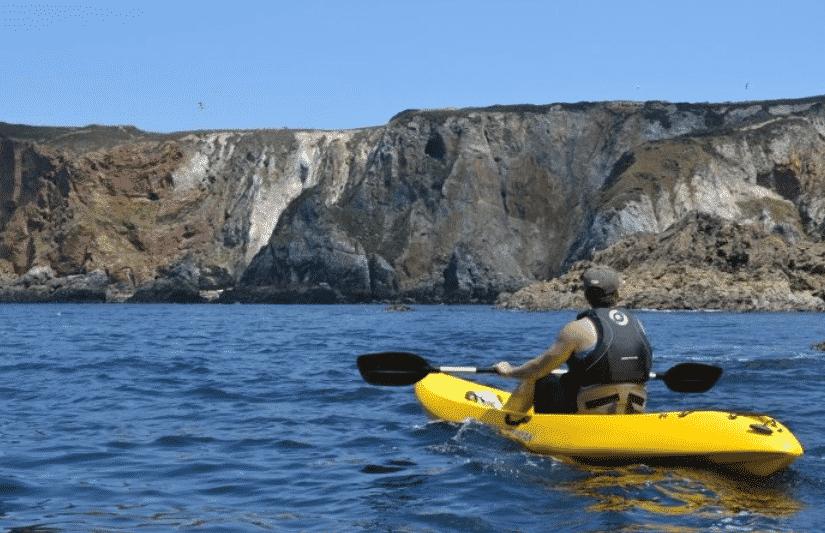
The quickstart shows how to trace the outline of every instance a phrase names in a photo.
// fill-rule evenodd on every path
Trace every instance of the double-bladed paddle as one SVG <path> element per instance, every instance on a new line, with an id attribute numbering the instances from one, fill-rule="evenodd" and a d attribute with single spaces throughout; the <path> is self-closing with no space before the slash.
<path id="1" fill-rule="evenodd" d="M 388 386 L 404 386 L 416 383 L 431 373 L 497 373 L 494 367 L 433 367 L 424 358 L 412 353 L 404 352 L 381 352 L 361 355 L 357 359 L 357 365 L 363 379 L 370 384 Z M 705 392 L 715 385 L 722 373 L 722 369 L 715 366 L 692 362 L 677 364 L 662 374 L 651 373 L 649 378 L 662 380 L 668 388 L 676 392 L 689 393 L 698 393 Z M 564 373 L 564 370 L 555 370 L 554 373 Z"/>

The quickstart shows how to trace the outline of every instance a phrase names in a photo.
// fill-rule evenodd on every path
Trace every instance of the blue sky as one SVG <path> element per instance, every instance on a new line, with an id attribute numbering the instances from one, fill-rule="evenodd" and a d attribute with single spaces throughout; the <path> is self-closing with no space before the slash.
<path id="1" fill-rule="evenodd" d="M 562 2 L 525 0 L 317 1 L 208 1 L 78 2 L 0 3 L 0 121 L 37 125 L 83 126 L 89 124 L 134 125 L 144 130 L 165 132 L 208 128 L 241 129 L 273 127 L 339 129 L 381 125 L 404 109 L 615 100 L 664 100 L 674 102 L 717 102 L 807 97 L 825 93 L 824 43 L 821 38 L 825 1 L 620 1 Z"/>

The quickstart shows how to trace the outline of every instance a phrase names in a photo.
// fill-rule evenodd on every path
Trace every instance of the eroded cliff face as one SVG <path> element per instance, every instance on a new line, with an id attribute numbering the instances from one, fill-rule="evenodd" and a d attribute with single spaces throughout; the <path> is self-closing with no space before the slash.
<path id="1" fill-rule="evenodd" d="M 0 198 L 3 208 L 0 220 L 0 269 L 8 280 L 18 275 L 17 284 L 7 282 L 6 300 L 18 298 L 20 291 L 7 288 L 31 285 L 23 275 L 34 268 L 51 280 L 103 270 L 111 282 L 106 300 L 130 298 L 137 288 L 169 274 L 194 286 L 184 301 L 198 300 L 198 292 L 233 287 L 253 256 L 266 244 L 282 211 L 306 187 L 315 186 L 319 177 L 318 167 L 325 161 L 326 143 L 365 138 L 369 132 L 317 135 L 290 131 L 189 133 L 162 135 L 100 127 L 55 132 L 45 128 L 27 128 L 24 135 L 13 136 L 19 128 L 5 126 L 0 147 Z M 194 275 L 174 276 L 184 262 Z"/>
<path id="2" fill-rule="evenodd" d="M 174 301 L 201 301 L 208 291 L 223 291 L 218 301 L 362 301 L 493 302 L 499 295 L 564 273 L 574 262 L 638 233 L 659 234 L 691 213 L 706 213 L 753 227 L 791 242 L 820 239 L 825 229 L 823 182 L 825 147 L 825 98 L 733 104 L 686 104 L 618 102 L 401 112 L 384 127 L 333 132 L 284 130 L 205 132 L 156 135 L 129 128 L 36 128 L 2 125 L 0 132 L 0 270 L 7 275 L 0 299 L 18 301 L 34 287 L 75 285 L 93 273 L 99 288 L 102 274 L 109 280 L 98 299 L 156 301 L 175 291 Z"/>
<path id="3" fill-rule="evenodd" d="M 776 106 L 768 109 L 777 116 L 762 116 L 737 127 L 642 144 L 624 153 L 594 199 L 590 230 L 582 234 L 581 252 L 572 254 L 573 259 L 583 258 L 591 249 L 601 249 L 628 235 L 640 232 L 658 233 L 695 211 L 715 214 L 725 219 L 751 224 L 786 235 L 792 239 L 811 237 L 818 239 L 823 235 L 823 189 L 825 165 L 823 116 L 819 104 L 812 104 L 802 116 L 790 115 L 790 106 Z"/>

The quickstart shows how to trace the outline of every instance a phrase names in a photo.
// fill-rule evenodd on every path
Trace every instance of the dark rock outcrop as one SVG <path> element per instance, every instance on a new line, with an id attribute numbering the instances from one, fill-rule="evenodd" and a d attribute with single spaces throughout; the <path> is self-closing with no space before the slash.
<path id="1" fill-rule="evenodd" d="M 197 267 L 190 262 L 184 262 L 175 265 L 161 276 L 153 280 L 142 283 L 127 301 L 131 303 L 203 303 L 207 300 L 201 296 L 199 285 L 200 274 Z"/>
<path id="2" fill-rule="evenodd" d="M 316 187 L 306 190 L 282 215 L 275 232 L 268 245 L 254 257 L 240 280 L 241 287 L 270 287 L 277 291 L 299 290 L 314 287 L 329 287 L 346 300 L 357 302 L 372 299 L 372 288 L 369 261 L 360 242 L 341 229 L 341 221 L 335 210 L 325 209 L 322 192 Z"/>
<path id="3" fill-rule="evenodd" d="M 108 301 L 107 294 L 110 289 L 110 280 L 105 272 L 98 270 L 85 274 L 75 274 L 58 277 L 50 267 L 37 267 L 32 269 L 19 279 L 7 284 L 0 285 L 0 301 L 12 303 L 102 303 Z"/>

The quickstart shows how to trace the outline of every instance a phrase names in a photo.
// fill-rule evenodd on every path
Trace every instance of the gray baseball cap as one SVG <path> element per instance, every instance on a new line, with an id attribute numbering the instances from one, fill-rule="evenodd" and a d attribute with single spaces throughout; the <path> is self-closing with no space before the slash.
<path id="1" fill-rule="evenodd" d="M 595 287 L 600 288 L 606 294 L 613 294 L 617 292 L 622 284 L 622 280 L 619 274 L 611 268 L 602 266 L 592 268 L 585 272 L 582 277 L 585 290 L 591 287 Z"/>

